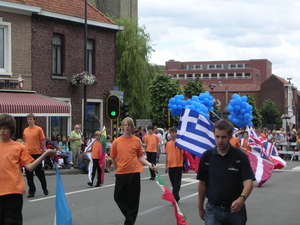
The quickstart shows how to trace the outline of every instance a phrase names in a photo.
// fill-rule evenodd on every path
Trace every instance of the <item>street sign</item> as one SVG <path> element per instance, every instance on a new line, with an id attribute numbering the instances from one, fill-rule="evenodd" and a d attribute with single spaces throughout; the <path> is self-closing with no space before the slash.
<path id="1" fill-rule="evenodd" d="M 137 119 L 136 122 L 136 127 L 140 127 L 147 128 L 148 126 L 152 126 L 152 120 L 150 119 Z"/>
<path id="2" fill-rule="evenodd" d="M 121 102 L 123 102 L 124 92 L 123 91 L 111 90 L 110 89 L 110 94 L 113 95 L 114 95 L 118 96 Z"/>

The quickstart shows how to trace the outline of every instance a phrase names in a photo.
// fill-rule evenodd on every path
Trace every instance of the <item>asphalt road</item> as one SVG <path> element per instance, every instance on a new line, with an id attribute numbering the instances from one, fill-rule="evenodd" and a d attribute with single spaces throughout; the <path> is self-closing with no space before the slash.
<path id="1" fill-rule="evenodd" d="M 256 185 L 246 203 L 248 214 L 248 225 L 296 225 L 300 224 L 299 202 L 300 198 L 300 162 L 296 161 L 291 162 L 287 160 L 287 166 L 284 170 L 274 171 L 272 176 L 260 189 Z M 68 203 L 72 213 L 73 225 L 95 225 L 99 224 L 108 225 L 120 225 L 124 223 L 124 218 L 113 199 L 114 183 L 114 172 L 105 174 L 105 183 L 101 188 L 89 187 L 87 184 L 88 179 L 86 174 L 71 174 L 61 175 L 65 189 Z M 141 183 L 142 187 L 139 214 L 137 218 L 136 225 L 175 225 L 176 223 L 174 216 L 173 206 L 169 203 L 161 199 L 162 191 L 155 181 L 150 181 L 147 167 L 141 174 L 142 179 Z M 55 176 L 48 175 L 47 179 L 49 192 L 49 196 L 44 196 L 40 187 L 39 181 L 35 178 L 37 189 L 37 193 L 33 199 L 28 199 L 24 195 L 24 204 L 23 209 L 24 225 L 41 225 L 53 224 L 55 212 Z M 179 204 L 181 208 L 187 217 L 189 225 L 204 224 L 204 222 L 199 218 L 197 208 L 197 182 L 194 171 L 183 175 L 182 186 L 180 193 L 181 197 Z M 171 187 L 168 176 L 163 173 L 164 169 L 164 155 L 162 155 L 160 163 L 158 163 L 159 172 L 169 188 Z"/>

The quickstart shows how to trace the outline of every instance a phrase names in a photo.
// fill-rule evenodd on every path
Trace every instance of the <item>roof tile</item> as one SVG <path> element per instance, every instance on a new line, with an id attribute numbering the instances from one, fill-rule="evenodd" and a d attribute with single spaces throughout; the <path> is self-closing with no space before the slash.
<path id="1" fill-rule="evenodd" d="M 31 6 L 41 7 L 42 9 L 43 10 L 61 14 L 77 17 L 82 18 L 84 18 L 85 8 L 85 0 L 4 0 L 4 1 L 22 4 L 25 4 Z M 106 23 L 115 24 L 97 9 L 90 4 L 88 2 L 87 15 L 88 19 Z"/>

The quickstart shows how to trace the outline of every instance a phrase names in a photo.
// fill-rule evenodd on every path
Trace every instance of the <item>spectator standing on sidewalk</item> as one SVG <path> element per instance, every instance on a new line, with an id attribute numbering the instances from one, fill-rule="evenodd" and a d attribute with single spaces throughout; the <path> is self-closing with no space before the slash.
<path id="1" fill-rule="evenodd" d="M 82 141 L 81 138 L 80 130 L 80 126 L 77 124 L 76 124 L 73 131 L 71 131 L 69 139 L 70 144 L 70 148 L 73 154 L 73 158 L 74 168 L 78 168 L 78 159 L 80 154 Z"/>
<path id="2" fill-rule="evenodd" d="M 30 155 L 35 159 L 39 158 L 45 150 L 46 149 L 45 142 L 45 138 L 44 133 L 41 127 L 35 125 L 35 115 L 31 113 L 27 115 L 27 121 L 29 126 L 23 131 L 23 136 L 24 144 Z M 40 181 L 44 194 L 48 196 L 49 192 L 47 188 L 47 184 L 44 171 L 42 167 L 42 163 L 40 163 L 34 170 L 36 175 Z M 31 198 L 35 196 L 36 188 L 34 182 L 34 176 L 33 171 L 27 170 L 25 167 L 25 172 L 29 188 L 28 192 L 29 194 L 26 198 Z"/>

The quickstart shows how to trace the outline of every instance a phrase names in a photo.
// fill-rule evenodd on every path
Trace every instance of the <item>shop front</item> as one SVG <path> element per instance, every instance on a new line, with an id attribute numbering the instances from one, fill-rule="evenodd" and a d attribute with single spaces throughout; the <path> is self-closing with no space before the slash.
<path id="1" fill-rule="evenodd" d="M 26 117 L 29 113 L 33 113 L 36 117 L 37 122 L 36 124 L 42 127 L 46 136 L 47 136 L 53 140 L 57 134 L 69 134 L 71 127 L 71 106 L 69 102 L 38 94 L 34 91 L 0 90 L 0 114 L 10 114 L 16 119 L 17 123 L 17 131 L 13 139 L 22 138 L 22 134 L 24 129 L 28 126 L 26 119 Z"/>

